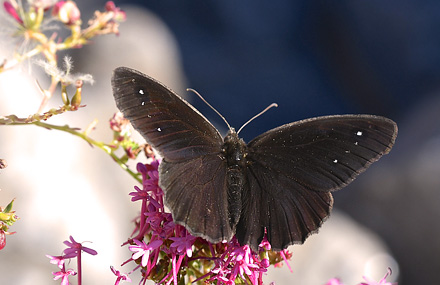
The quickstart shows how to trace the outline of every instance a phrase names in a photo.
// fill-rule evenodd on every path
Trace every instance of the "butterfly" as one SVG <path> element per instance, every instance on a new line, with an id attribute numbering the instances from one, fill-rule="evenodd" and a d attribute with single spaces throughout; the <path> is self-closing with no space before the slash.
<path id="1" fill-rule="evenodd" d="M 391 150 L 397 135 L 397 123 L 384 117 L 369 115 L 339 115 L 311 118 L 283 125 L 263 133 L 246 144 L 231 126 L 224 139 L 219 132 L 201 113 L 171 90 L 156 80 L 138 71 L 123 66 L 114 70 L 112 81 L 113 92 L 117 107 L 146 140 L 163 158 L 159 168 L 159 184 L 165 195 L 165 205 L 169 208 L 176 223 L 184 226 L 192 235 L 203 238 L 212 243 L 231 240 L 235 235 L 241 245 L 247 244 L 256 252 L 265 234 L 273 250 L 281 250 L 292 244 L 301 244 L 311 234 L 316 232 L 330 213 L 333 203 L 332 191 L 343 188 L 382 156 Z"/>

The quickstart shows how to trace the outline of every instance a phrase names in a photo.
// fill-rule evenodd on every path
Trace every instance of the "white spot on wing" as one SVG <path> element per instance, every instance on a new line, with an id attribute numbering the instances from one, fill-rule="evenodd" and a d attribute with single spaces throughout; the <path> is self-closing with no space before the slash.
<path id="1" fill-rule="evenodd" d="M 161 128 L 157 128 L 157 131 L 161 132 L 162 131 Z"/>
<path id="2" fill-rule="evenodd" d="M 333 163 L 337 163 L 338 161 L 339 160 L 335 159 L 334 158 Z"/>
<path id="3" fill-rule="evenodd" d="M 139 95 L 140 94 L 144 95 L 144 92 L 141 88 L 139 91 Z"/>
<path id="4" fill-rule="evenodd" d="M 361 131 L 357 131 L 356 135 L 358 136 L 362 136 L 363 132 Z"/>
<path id="5" fill-rule="evenodd" d="M 145 102 L 143 100 L 141 104 L 143 107 L 145 104 Z"/>

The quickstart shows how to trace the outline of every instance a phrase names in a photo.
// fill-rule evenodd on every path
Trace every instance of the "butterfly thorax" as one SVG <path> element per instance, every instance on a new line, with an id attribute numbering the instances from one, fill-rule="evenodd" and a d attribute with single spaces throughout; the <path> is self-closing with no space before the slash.
<path id="1" fill-rule="evenodd" d="M 222 152 L 227 162 L 228 167 L 237 168 L 244 168 L 246 165 L 247 146 L 243 139 L 239 138 L 237 134 L 233 128 L 228 133 L 224 139 L 224 143 L 222 148 Z"/>
<path id="2" fill-rule="evenodd" d="M 241 198 L 246 181 L 245 172 L 247 151 L 247 147 L 243 139 L 239 138 L 234 129 L 231 129 L 224 139 L 224 143 L 222 149 L 222 154 L 227 164 L 227 175 L 228 193 L 229 215 L 231 227 L 235 229 L 235 227 L 239 220 L 242 206 Z"/>

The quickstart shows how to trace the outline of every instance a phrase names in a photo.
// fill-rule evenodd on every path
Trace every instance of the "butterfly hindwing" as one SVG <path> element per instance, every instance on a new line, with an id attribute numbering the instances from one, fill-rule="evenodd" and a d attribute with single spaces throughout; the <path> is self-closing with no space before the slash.
<path id="1" fill-rule="evenodd" d="M 190 232 L 195 236 L 200 236 L 213 243 L 217 243 L 226 240 L 230 240 L 234 233 L 235 225 L 231 226 L 229 222 L 228 201 L 226 171 L 225 161 L 215 154 L 211 154 L 196 158 L 188 161 L 176 163 L 164 161 L 160 164 L 159 171 L 160 183 L 161 189 L 166 189 L 165 202 L 168 207 L 172 210 L 174 221 L 179 224 L 185 225 Z"/>
<path id="2" fill-rule="evenodd" d="M 397 127 L 393 121 L 382 117 L 366 115 L 344 115 L 313 118 L 281 126 L 271 130 L 257 137 L 248 144 L 247 173 L 249 188 L 245 190 L 241 219 L 237 227 L 237 238 L 255 248 L 261 240 L 265 226 L 269 241 L 275 249 L 282 249 L 290 244 L 303 242 L 307 236 L 316 231 L 330 212 L 332 205 L 332 198 L 329 192 L 340 189 L 349 183 L 372 163 L 388 152 L 394 143 L 397 133 Z"/>
<path id="3" fill-rule="evenodd" d="M 311 191 L 294 180 L 285 173 L 276 171 L 270 167 L 254 162 L 248 168 L 247 176 L 249 188 L 245 190 L 243 201 L 243 209 L 241 214 L 241 218 L 237 226 L 236 236 L 241 244 L 248 244 L 256 252 L 262 239 L 266 228 L 267 237 L 271 245 L 274 250 L 281 250 L 293 243 L 302 243 L 312 233 L 316 232 L 328 215 L 332 207 L 333 199 L 330 192 L 325 192 Z"/>

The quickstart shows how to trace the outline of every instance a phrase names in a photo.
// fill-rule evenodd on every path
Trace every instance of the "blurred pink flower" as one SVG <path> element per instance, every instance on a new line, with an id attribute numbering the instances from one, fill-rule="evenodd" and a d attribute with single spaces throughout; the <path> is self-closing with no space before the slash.
<path id="1" fill-rule="evenodd" d="M 5 11 L 11 16 L 21 25 L 23 24 L 23 21 L 19 15 L 17 11 L 17 7 L 14 7 L 9 1 L 5 1 L 3 4 Z"/>
<path id="2" fill-rule="evenodd" d="M 46 257 L 50 258 L 50 263 L 53 264 L 57 265 L 60 269 L 62 269 L 64 265 L 65 261 L 65 260 L 64 256 L 56 256 L 46 255 Z"/>
<path id="3" fill-rule="evenodd" d="M 54 5 L 52 12 L 52 15 L 65 24 L 70 25 L 74 24 L 80 20 L 80 11 L 77 6 L 75 2 L 69 0 L 67 1 L 60 1 Z"/>
<path id="4" fill-rule="evenodd" d="M 69 285 L 68 277 L 72 275 L 73 276 L 77 274 L 76 272 L 71 269 L 66 270 L 68 271 L 62 270 L 58 272 L 52 272 L 52 273 L 54 276 L 54 280 L 58 280 L 58 279 L 62 278 L 61 285 Z"/>
<path id="5" fill-rule="evenodd" d="M 121 284 L 119 283 L 122 281 L 132 282 L 131 281 L 127 274 L 122 273 L 114 268 L 113 266 L 110 266 L 111 271 L 117 276 L 117 281 L 116 279 L 115 285 Z"/>

